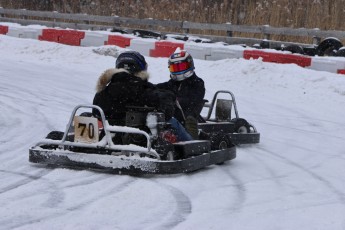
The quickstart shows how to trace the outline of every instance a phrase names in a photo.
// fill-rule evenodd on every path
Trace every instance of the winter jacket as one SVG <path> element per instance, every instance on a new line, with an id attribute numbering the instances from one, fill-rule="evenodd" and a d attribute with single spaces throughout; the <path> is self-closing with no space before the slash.
<path id="1" fill-rule="evenodd" d="M 173 106 L 173 102 L 175 99 L 174 95 L 166 96 L 170 93 L 159 90 L 152 84 L 147 81 L 149 76 L 146 71 L 142 71 L 134 75 L 123 69 L 108 69 L 99 77 L 96 88 L 96 93 L 93 101 L 93 105 L 97 105 L 102 108 L 106 117 L 110 124 L 115 125 L 124 125 L 125 121 L 126 111 L 128 111 L 128 106 L 145 106 L 152 107 L 167 113 L 166 117 L 170 116 L 171 118 L 174 109 Z M 95 116 L 100 116 L 96 109 L 93 112 Z M 167 101 L 164 102 L 159 98 L 163 98 Z"/>
<path id="2" fill-rule="evenodd" d="M 184 119 L 190 116 L 195 117 L 193 118 L 198 119 L 200 113 L 204 103 L 203 98 L 204 100 L 205 92 L 204 81 L 200 78 L 194 73 L 191 77 L 181 81 L 169 80 L 168 82 L 162 83 L 156 85 L 158 88 L 170 90 L 175 94 L 178 101 L 183 111 L 183 115 L 180 109 L 176 107 L 175 110 L 174 117 L 178 119 L 182 123 L 184 123 Z"/>

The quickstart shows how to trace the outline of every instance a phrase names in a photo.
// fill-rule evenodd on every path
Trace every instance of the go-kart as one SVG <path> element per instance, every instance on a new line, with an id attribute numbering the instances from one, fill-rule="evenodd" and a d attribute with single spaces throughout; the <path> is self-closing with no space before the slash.
<path id="1" fill-rule="evenodd" d="M 260 136 L 255 127 L 244 119 L 239 117 L 234 95 L 229 91 L 217 91 L 210 104 L 206 99 L 200 108 L 208 109 L 206 117 L 200 116 L 198 126 L 199 130 L 207 135 L 205 139 L 182 142 L 177 142 L 175 133 L 171 126 L 165 120 L 164 114 L 157 111 L 153 108 L 143 107 L 130 107 L 126 115 L 125 126 L 110 125 L 100 107 L 92 105 L 79 105 L 74 108 L 66 128 L 65 132 L 55 131 L 50 132 L 45 139 L 39 142 L 29 150 L 29 162 L 50 165 L 56 167 L 62 167 L 99 170 L 105 172 L 121 174 L 171 174 L 192 172 L 214 164 L 222 164 L 236 157 L 236 145 L 242 144 L 259 143 Z M 76 116 L 77 112 L 84 109 L 97 110 L 99 115 L 95 117 L 92 112 L 83 112 Z M 220 94 L 230 95 L 230 99 L 219 99 Z"/>
<path id="2" fill-rule="evenodd" d="M 63 167 L 79 169 L 89 169 L 118 174 L 171 174 L 191 172 L 215 164 L 222 164 L 236 157 L 236 147 L 232 143 L 230 137 L 225 133 L 217 131 L 209 131 L 207 140 L 197 140 L 182 142 L 176 142 L 174 131 L 165 120 L 164 114 L 156 111 L 152 108 L 133 107 L 127 112 L 125 126 L 110 125 L 106 119 L 104 113 L 100 107 L 92 105 L 79 105 L 74 108 L 67 125 L 65 132 L 55 131 L 50 132 L 45 139 L 39 142 L 29 149 L 29 161 L 56 167 Z M 92 112 L 82 112 L 78 116 L 76 112 L 83 109 L 93 109 L 99 112 L 99 118 L 93 116 Z"/>
<path id="3" fill-rule="evenodd" d="M 243 118 L 239 117 L 237 106 L 234 94 L 229 91 L 217 91 L 209 104 L 209 100 L 204 100 L 201 110 L 203 109 L 206 110 L 207 114 L 205 117 L 200 115 L 199 119 L 198 128 L 202 130 L 207 133 L 211 133 L 216 131 L 226 133 L 231 142 L 236 145 L 247 144 L 254 144 L 260 142 L 260 133 L 258 133 L 256 127 Z M 220 98 L 220 95 L 227 95 L 226 98 Z"/>

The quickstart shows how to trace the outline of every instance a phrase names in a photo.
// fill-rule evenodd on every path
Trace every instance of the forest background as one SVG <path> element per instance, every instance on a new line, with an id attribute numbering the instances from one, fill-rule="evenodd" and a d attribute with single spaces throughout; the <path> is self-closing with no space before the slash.
<path id="1" fill-rule="evenodd" d="M 251 25 L 255 26 L 264 25 L 269 25 L 275 27 L 304 28 L 310 29 L 315 28 L 322 30 L 345 30 L 345 0 L 242 0 L 141 0 L 75 0 L 71 1 L 65 0 L 0 0 L 0 7 L 4 8 L 49 11 L 57 11 L 61 13 L 85 13 L 90 15 L 113 16 L 136 18 L 140 19 L 145 18 L 162 19 L 207 23 L 230 23 L 234 25 Z"/>

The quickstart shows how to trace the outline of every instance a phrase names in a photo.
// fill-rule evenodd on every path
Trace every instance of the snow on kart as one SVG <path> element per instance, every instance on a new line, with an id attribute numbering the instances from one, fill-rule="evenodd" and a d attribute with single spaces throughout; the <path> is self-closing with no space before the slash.
<path id="1" fill-rule="evenodd" d="M 256 127 L 243 118 L 240 118 L 239 115 L 236 102 L 235 97 L 233 93 L 229 91 L 217 91 L 214 96 L 210 103 L 205 99 L 203 107 L 207 110 L 207 115 L 199 118 L 198 128 L 202 130 L 207 133 L 211 133 L 217 130 L 220 132 L 226 133 L 231 140 L 233 144 L 237 145 L 242 144 L 254 144 L 260 142 L 260 133 L 258 133 Z M 219 98 L 220 94 L 224 95 L 228 95 L 227 99 Z"/>
<path id="2" fill-rule="evenodd" d="M 125 126 L 110 125 L 105 118 L 104 113 L 100 107 L 92 105 L 78 105 L 74 109 L 64 132 L 53 131 L 44 139 L 29 149 L 29 161 L 56 167 L 64 167 L 80 169 L 89 169 L 118 174 L 171 174 L 191 172 L 215 164 L 221 164 L 236 157 L 236 148 L 232 143 L 229 136 L 221 132 L 211 131 L 207 140 L 199 140 L 183 142 L 175 142 L 174 133 L 171 127 L 165 121 L 164 114 L 155 111 L 151 108 L 133 108 L 127 112 Z M 99 111 L 100 117 L 95 119 L 89 111 L 76 115 L 79 109 L 95 109 Z"/>

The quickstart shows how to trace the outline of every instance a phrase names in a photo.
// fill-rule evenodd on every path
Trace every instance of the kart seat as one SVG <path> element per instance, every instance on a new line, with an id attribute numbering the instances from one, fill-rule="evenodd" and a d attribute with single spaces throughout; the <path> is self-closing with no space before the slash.
<path id="1" fill-rule="evenodd" d="M 231 111 L 233 103 L 233 101 L 228 99 L 217 99 L 215 103 L 215 118 L 211 120 L 211 116 L 214 108 L 214 103 L 208 103 L 208 100 L 204 99 L 203 101 L 203 105 L 200 110 L 200 114 L 203 108 L 208 108 L 208 114 L 205 118 L 200 115 L 199 116 L 198 122 L 203 123 L 207 121 L 230 121 L 231 119 Z"/>
<path id="2" fill-rule="evenodd" d="M 232 100 L 226 99 L 217 99 L 216 103 L 216 107 L 215 116 L 217 121 L 229 121 L 231 120 L 231 116 Z"/>

